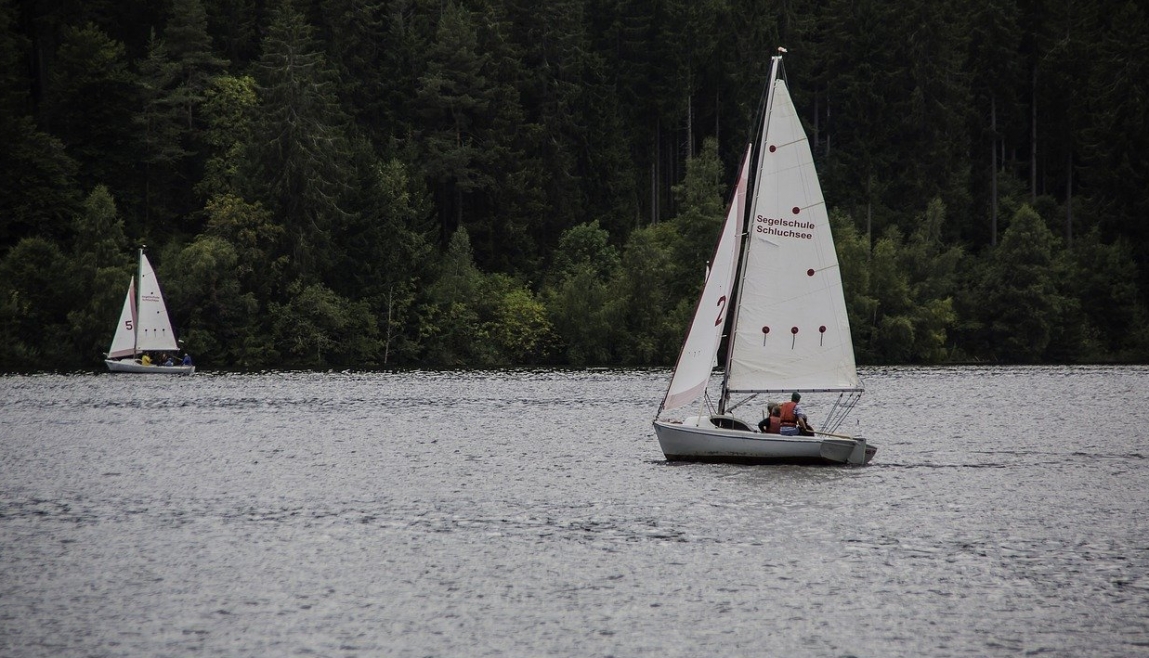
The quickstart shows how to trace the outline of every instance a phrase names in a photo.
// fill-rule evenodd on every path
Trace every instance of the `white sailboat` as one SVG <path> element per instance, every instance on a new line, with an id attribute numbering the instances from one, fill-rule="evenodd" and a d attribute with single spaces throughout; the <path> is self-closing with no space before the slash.
<path id="1" fill-rule="evenodd" d="M 877 450 L 863 438 L 834 433 L 864 391 L 856 368 L 839 267 L 824 201 L 808 141 L 780 71 L 783 48 L 773 59 L 764 108 L 747 152 L 700 300 L 653 428 L 667 460 L 744 463 L 868 463 Z M 761 396 L 779 395 L 789 399 L 793 392 L 837 393 L 837 398 L 813 437 L 760 432 L 756 423 L 734 417 L 733 410 Z M 732 327 L 727 337 L 721 391 L 715 411 L 706 390 L 727 325 Z M 703 397 L 706 404 L 682 420 L 662 419 L 663 413 L 688 406 Z"/>
<path id="2" fill-rule="evenodd" d="M 146 364 L 138 357 L 145 352 L 170 353 L 174 356 L 179 349 L 155 272 L 141 247 L 137 275 L 130 281 L 121 315 L 105 362 L 110 372 L 160 374 L 194 374 L 194 365 L 179 365 Z"/>

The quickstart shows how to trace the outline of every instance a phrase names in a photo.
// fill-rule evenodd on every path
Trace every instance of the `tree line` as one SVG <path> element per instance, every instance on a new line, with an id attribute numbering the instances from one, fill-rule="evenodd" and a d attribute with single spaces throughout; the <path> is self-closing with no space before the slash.
<path id="1" fill-rule="evenodd" d="M 208 369 L 434 367 L 529 365 L 668 365 L 677 357 L 775 50 L 786 45 L 785 73 L 814 149 L 833 223 L 858 358 L 864 363 L 1145 361 L 1149 356 L 1149 194 L 1149 15 L 1140 3 L 1067 0 L 816 0 L 805 4 L 772 0 L 243 0 L 0 0 L 0 370 L 99 368 L 141 245 L 147 246 L 183 345 Z"/>

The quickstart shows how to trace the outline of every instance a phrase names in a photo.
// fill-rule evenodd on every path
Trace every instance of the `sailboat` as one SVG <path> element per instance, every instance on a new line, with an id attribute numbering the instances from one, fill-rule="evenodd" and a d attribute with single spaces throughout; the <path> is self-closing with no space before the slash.
<path id="1" fill-rule="evenodd" d="M 174 356 L 179 349 L 155 272 L 141 247 L 139 251 L 138 272 L 130 281 L 118 324 L 105 362 L 110 372 L 160 374 L 194 374 L 194 365 L 152 365 L 141 362 L 140 355 L 146 352 L 170 353 Z"/>
<path id="2" fill-rule="evenodd" d="M 762 105 L 698 304 L 666 393 L 653 422 L 661 449 L 669 461 L 765 464 L 790 463 L 867 464 L 877 451 L 866 439 L 835 432 L 863 393 L 855 362 L 840 273 L 827 212 L 808 141 L 781 73 L 783 48 L 772 59 L 769 80 Z M 810 436 L 760 432 L 758 425 L 733 415 L 734 410 L 762 396 L 790 396 L 803 393 L 838 394 L 817 432 Z M 725 356 L 716 410 L 707 390 L 720 351 Z M 704 399 L 697 412 L 680 420 L 663 419 L 663 414 L 692 404 Z"/>

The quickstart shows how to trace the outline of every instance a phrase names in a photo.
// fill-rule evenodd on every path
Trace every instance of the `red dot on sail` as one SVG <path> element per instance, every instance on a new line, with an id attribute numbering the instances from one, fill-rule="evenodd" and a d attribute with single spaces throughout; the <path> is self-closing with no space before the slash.
<path id="1" fill-rule="evenodd" d="M 793 207 L 792 209 L 792 213 L 796 215 L 800 213 L 800 208 L 798 207 Z"/>
<path id="2" fill-rule="evenodd" d="M 794 326 L 791 330 L 792 334 L 797 334 L 799 330 L 798 327 Z"/>
<path id="3" fill-rule="evenodd" d="M 827 329 L 825 325 L 819 327 L 819 332 L 821 333 L 825 333 Z"/>
<path id="4" fill-rule="evenodd" d="M 763 326 L 762 329 L 762 333 L 767 334 L 770 332 L 770 328 L 767 326 Z"/>
<path id="5" fill-rule="evenodd" d="M 808 269 L 807 271 L 807 275 L 811 277 L 814 276 L 815 272 L 815 270 L 813 269 Z"/>
<path id="6" fill-rule="evenodd" d="M 776 146 L 774 145 L 770 145 L 769 147 L 769 151 L 772 153 L 776 151 Z"/>

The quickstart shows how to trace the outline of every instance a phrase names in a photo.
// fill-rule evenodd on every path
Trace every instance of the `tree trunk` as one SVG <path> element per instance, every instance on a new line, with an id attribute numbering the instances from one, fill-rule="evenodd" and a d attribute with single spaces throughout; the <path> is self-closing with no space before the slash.
<path id="1" fill-rule="evenodd" d="M 1031 203 L 1035 203 L 1037 194 L 1037 65 L 1035 62 L 1032 74 L 1031 134 Z"/>
<path id="2" fill-rule="evenodd" d="M 1073 181 L 1073 155 L 1071 149 L 1067 156 L 1066 208 L 1066 223 L 1065 227 L 1066 243 L 1067 246 L 1072 246 L 1073 236 L 1072 222 L 1073 216 L 1072 207 L 1073 195 L 1072 191 Z"/>
<path id="3" fill-rule="evenodd" d="M 996 96 L 991 94 L 991 246 L 996 246 L 997 242 L 998 218 L 998 182 L 997 159 L 997 140 L 996 117 Z"/>

